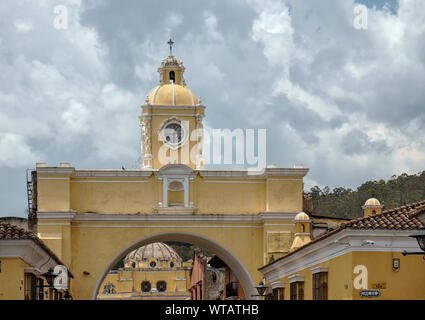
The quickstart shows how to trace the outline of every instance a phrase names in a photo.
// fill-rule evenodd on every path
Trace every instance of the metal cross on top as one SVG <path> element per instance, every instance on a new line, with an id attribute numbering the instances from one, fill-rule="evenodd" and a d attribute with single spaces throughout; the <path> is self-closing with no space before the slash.
<path id="1" fill-rule="evenodd" d="M 170 41 L 169 39 L 168 43 L 170 47 L 170 56 L 172 56 L 172 47 L 174 43 L 170 37 Z"/>

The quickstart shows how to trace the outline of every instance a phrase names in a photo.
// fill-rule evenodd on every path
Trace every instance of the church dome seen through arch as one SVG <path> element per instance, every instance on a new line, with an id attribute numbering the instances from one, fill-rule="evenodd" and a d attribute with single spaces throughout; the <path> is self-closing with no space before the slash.
<path id="1" fill-rule="evenodd" d="M 168 245 L 164 243 L 160 242 L 156 242 L 141 247 L 129 253 L 124 259 L 124 264 L 125 268 L 148 268 L 169 267 L 173 268 L 174 267 L 181 266 L 182 260 L 178 253 L 174 249 Z"/>

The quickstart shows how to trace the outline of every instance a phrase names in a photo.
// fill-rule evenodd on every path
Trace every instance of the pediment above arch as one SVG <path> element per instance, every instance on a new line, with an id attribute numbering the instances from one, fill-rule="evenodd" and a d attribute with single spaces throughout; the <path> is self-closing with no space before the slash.
<path id="1" fill-rule="evenodd" d="M 168 164 L 162 167 L 155 173 L 156 177 L 160 179 L 165 176 L 174 176 L 172 177 L 178 176 L 183 177 L 188 176 L 192 178 L 196 175 L 196 171 L 193 170 L 193 169 L 186 165 L 182 164 Z"/>

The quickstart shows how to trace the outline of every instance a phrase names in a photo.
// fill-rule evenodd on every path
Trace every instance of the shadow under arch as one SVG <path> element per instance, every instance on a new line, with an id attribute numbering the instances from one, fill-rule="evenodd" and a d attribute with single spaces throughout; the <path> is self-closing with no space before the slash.
<path id="1" fill-rule="evenodd" d="M 96 286 L 93 292 L 92 299 L 95 300 L 101 285 L 106 276 L 112 267 L 116 265 L 126 254 L 142 246 L 155 242 L 175 241 L 193 244 L 203 248 L 210 252 L 214 252 L 217 256 L 227 264 L 238 279 L 245 293 L 246 299 L 252 299 L 252 296 L 257 294 L 254 282 L 246 268 L 234 254 L 220 244 L 213 240 L 199 234 L 182 232 L 164 232 L 144 237 L 132 243 L 118 253 L 103 271 L 96 284 Z"/>

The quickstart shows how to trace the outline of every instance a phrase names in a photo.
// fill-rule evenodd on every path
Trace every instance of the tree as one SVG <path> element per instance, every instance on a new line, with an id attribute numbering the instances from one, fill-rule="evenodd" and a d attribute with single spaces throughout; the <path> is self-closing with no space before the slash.
<path id="1" fill-rule="evenodd" d="M 352 219 L 363 215 L 363 211 L 361 207 L 367 199 L 374 197 L 380 200 L 386 210 L 401 206 L 406 204 L 420 201 L 425 199 L 425 170 L 415 175 L 409 175 L 404 173 L 397 177 L 394 175 L 387 181 L 382 179 L 378 181 L 366 181 L 355 190 L 336 187 L 330 192 L 329 187 L 324 187 L 322 191 L 317 185 L 311 188 L 307 195 L 312 197 L 313 205 L 313 215 L 324 216 L 346 218 Z"/>

